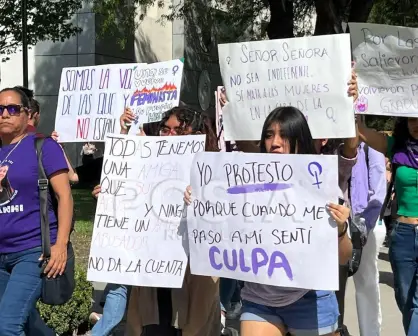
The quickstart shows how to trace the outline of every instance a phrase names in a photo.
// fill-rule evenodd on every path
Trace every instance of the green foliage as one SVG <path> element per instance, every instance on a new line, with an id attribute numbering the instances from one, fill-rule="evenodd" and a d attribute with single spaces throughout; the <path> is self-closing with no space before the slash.
<path id="1" fill-rule="evenodd" d="M 197 22 L 208 27 L 215 21 L 221 24 L 226 23 L 225 29 L 221 29 L 226 34 L 225 41 L 236 41 L 239 35 L 243 33 L 248 27 L 253 26 L 255 15 L 265 7 L 264 1 L 260 0 L 243 0 L 239 1 L 231 0 L 216 0 L 213 6 L 208 6 L 206 2 L 202 2 L 198 0 L 185 0 L 176 4 L 169 0 L 133 0 L 128 2 L 124 0 L 91 0 L 94 12 L 100 17 L 101 23 L 101 27 L 98 33 L 99 38 L 107 36 L 111 36 L 117 41 L 121 48 L 125 47 L 128 37 L 140 27 L 141 22 L 145 17 L 149 8 L 154 6 L 167 9 L 166 14 L 162 15 L 156 20 L 162 24 L 179 18 L 183 18 L 191 13 L 196 17 L 192 18 Z M 206 32 L 210 33 L 210 29 Z"/>
<path id="2" fill-rule="evenodd" d="M 418 23 L 418 1 L 414 0 L 376 0 L 370 16 L 369 22 L 374 23 L 394 25 L 398 26 L 417 27 Z"/>
<path id="3" fill-rule="evenodd" d="M 101 19 L 102 23 L 98 32 L 98 37 L 113 36 L 120 46 L 124 47 L 128 39 L 136 30 L 140 28 L 141 20 L 145 18 L 148 8 L 155 6 L 166 9 L 166 14 L 160 15 L 157 21 L 163 24 L 168 20 L 179 18 L 190 18 L 201 25 L 203 30 L 211 29 L 212 23 L 216 22 L 218 27 L 222 27 L 217 33 L 225 36 L 218 36 L 218 42 L 224 43 L 245 40 L 258 40 L 267 38 L 267 33 L 270 38 L 278 38 L 308 35 L 314 33 L 313 20 L 316 11 L 317 16 L 315 32 L 319 34 L 325 34 L 338 33 L 342 31 L 342 20 L 347 21 L 364 22 L 367 18 L 374 0 L 252 0 L 180 0 L 176 1 L 168 0 L 90 0 L 93 4 L 93 10 Z"/>
<path id="4" fill-rule="evenodd" d="M 51 0 L 47 1 L 37 0 L 27 0 L 27 13 L 28 21 L 27 25 L 28 41 L 28 45 L 34 45 L 39 41 L 45 40 L 58 41 L 63 41 L 81 30 L 70 21 L 74 13 L 82 7 L 82 0 Z M 7 55 L 14 53 L 22 45 L 22 12 L 21 10 L 22 0 L 5 0 L 0 2 L 0 10 L 2 18 L 0 33 L 0 53 L 7 56 L 2 58 L 3 62 L 8 59 Z"/>
<path id="5" fill-rule="evenodd" d="M 366 118 L 366 122 L 367 126 L 378 131 L 393 131 L 396 119 L 395 117 L 377 116 L 371 115 L 367 115 Z"/>
<path id="6" fill-rule="evenodd" d="M 93 288 L 91 283 L 86 280 L 86 272 L 76 265 L 75 279 L 76 281 L 76 288 L 70 301 L 61 306 L 48 306 L 38 302 L 38 308 L 41 316 L 47 324 L 59 334 L 71 333 L 77 330 L 80 325 L 87 320 L 90 311 Z"/>

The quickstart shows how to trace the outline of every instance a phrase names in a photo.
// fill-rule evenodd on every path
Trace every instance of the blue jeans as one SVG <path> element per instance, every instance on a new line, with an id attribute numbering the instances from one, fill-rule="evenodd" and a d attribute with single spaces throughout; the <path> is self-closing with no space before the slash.
<path id="1" fill-rule="evenodd" d="M 111 334 L 113 330 L 117 327 L 122 320 L 124 316 L 128 301 L 129 295 L 131 288 L 130 286 L 127 286 L 115 284 L 108 284 L 105 290 L 107 293 L 102 317 L 100 319 L 92 329 L 92 336 L 107 336 Z"/>
<path id="2" fill-rule="evenodd" d="M 35 307 L 30 313 L 27 324 L 26 325 L 26 336 L 40 336 L 38 335 L 47 336 L 56 336 L 56 335 L 55 331 L 48 327 L 44 321 L 42 319 L 37 309 Z"/>
<path id="3" fill-rule="evenodd" d="M 35 307 L 36 303 L 40 296 L 42 283 L 41 281 L 42 263 L 38 260 L 41 255 L 41 248 L 39 247 L 20 252 L 4 254 L 0 254 L 0 336 L 21 336 L 24 332 L 25 325 L 30 313 Z"/>
<path id="4" fill-rule="evenodd" d="M 273 324 L 278 324 L 287 326 L 289 332 L 295 336 L 312 336 L 325 335 L 336 332 L 338 325 L 338 319 L 339 313 L 337 300 L 334 292 L 328 291 L 310 291 L 297 301 L 289 305 L 282 307 L 271 307 L 247 301 L 243 301 L 243 312 L 241 316 L 241 321 L 248 321 L 267 322 Z"/>
<path id="5" fill-rule="evenodd" d="M 418 335 L 418 245 L 418 225 L 413 225 L 396 222 L 391 233 L 391 244 L 389 250 L 389 255 L 394 277 L 395 298 L 403 317 L 403 324 L 405 332 L 407 336 L 413 336 Z"/>

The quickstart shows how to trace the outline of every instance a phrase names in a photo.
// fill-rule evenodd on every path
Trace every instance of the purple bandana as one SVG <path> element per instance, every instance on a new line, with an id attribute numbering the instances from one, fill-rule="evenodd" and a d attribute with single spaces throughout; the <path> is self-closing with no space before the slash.
<path id="1" fill-rule="evenodd" d="M 410 167 L 416 169 L 418 169 L 418 141 L 414 140 L 408 140 L 406 144 L 406 149 L 403 150 L 395 153 L 393 157 L 393 163 L 400 166 L 405 166 Z"/>

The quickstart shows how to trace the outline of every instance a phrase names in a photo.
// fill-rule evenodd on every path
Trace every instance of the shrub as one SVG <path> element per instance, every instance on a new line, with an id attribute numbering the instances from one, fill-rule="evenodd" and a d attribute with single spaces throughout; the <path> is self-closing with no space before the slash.
<path id="1" fill-rule="evenodd" d="M 93 289 L 92 285 L 87 279 L 85 270 L 76 265 L 75 274 L 75 289 L 72 298 L 66 304 L 59 306 L 52 306 L 46 305 L 40 302 L 38 304 L 38 308 L 41 316 L 48 326 L 55 330 L 55 333 L 71 335 L 83 322 L 87 321 L 91 307 Z"/>

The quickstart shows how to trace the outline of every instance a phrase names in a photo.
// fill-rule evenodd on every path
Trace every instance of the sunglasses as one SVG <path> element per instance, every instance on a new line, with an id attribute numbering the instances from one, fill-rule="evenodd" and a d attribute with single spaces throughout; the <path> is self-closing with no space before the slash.
<path id="1" fill-rule="evenodd" d="M 6 109 L 7 109 L 9 115 L 11 116 L 15 116 L 20 114 L 23 107 L 22 105 L 12 104 L 8 105 L 0 105 L 0 115 L 1 117 Z"/>

